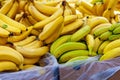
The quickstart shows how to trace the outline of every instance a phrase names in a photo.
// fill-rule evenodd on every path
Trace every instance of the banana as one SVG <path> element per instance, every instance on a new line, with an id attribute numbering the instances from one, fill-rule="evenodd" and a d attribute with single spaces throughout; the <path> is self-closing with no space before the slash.
<path id="1" fill-rule="evenodd" d="M 19 69 L 16 65 L 16 64 L 10 61 L 0 61 L 0 72 L 1 72 L 5 71 L 3 72 L 8 71 L 18 71 Z"/>
<path id="2" fill-rule="evenodd" d="M 33 28 L 30 34 L 37 36 L 41 33 L 41 32 L 34 29 Z"/>
<path id="3" fill-rule="evenodd" d="M 37 29 L 43 28 L 44 26 L 57 18 L 63 14 L 63 8 L 58 9 L 53 15 L 52 15 L 48 18 L 44 20 L 40 21 L 33 25 L 34 28 Z"/>
<path id="4" fill-rule="evenodd" d="M 102 15 L 104 11 L 104 3 L 102 2 L 97 2 L 96 5 L 97 9 L 96 7 L 96 12 L 98 16 L 102 16 Z"/>
<path id="5" fill-rule="evenodd" d="M 67 5 L 65 5 L 64 16 L 71 15 L 72 15 L 72 12 L 69 6 Z"/>
<path id="6" fill-rule="evenodd" d="M 27 4 L 27 0 L 19 0 L 18 3 L 18 9 L 19 11 L 23 11 L 26 4 Z"/>
<path id="7" fill-rule="evenodd" d="M 90 57 L 92 54 L 93 48 L 95 43 L 94 36 L 90 34 L 89 34 L 87 35 L 86 36 L 86 41 L 89 52 Z"/>
<path id="8" fill-rule="evenodd" d="M 67 62 L 67 63 L 77 61 L 81 61 L 85 60 L 89 58 L 89 56 L 80 56 L 73 58 L 68 61 Z"/>
<path id="9" fill-rule="evenodd" d="M 77 19 L 77 15 L 67 15 L 69 16 L 65 16 L 64 19 L 64 25 L 67 25 L 73 22 Z"/>
<path id="10" fill-rule="evenodd" d="M 89 33 L 91 29 L 90 26 L 86 25 L 84 26 L 78 30 L 74 33 L 73 33 L 71 37 L 71 41 L 79 41 Z"/>
<path id="11" fill-rule="evenodd" d="M 53 42 L 59 37 L 61 32 L 62 32 L 64 25 L 64 23 L 62 23 L 62 25 L 56 30 L 54 34 L 51 35 L 53 36 L 48 37 L 45 41 L 46 44 L 49 44 Z"/>
<path id="12" fill-rule="evenodd" d="M 109 0 L 108 4 L 107 9 L 109 9 L 115 6 L 118 2 L 118 0 L 112 1 L 114 0 Z"/>
<path id="13" fill-rule="evenodd" d="M 83 20 L 79 19 L 78 19 L 77 20 L 63 27 L 63 31 L 62 29 L 61 35 L 68 34 L 70 32 L 79 28 L 83 25 Z"/>
<path id="14" fill-rule="evenodd" d="M 71 37 L 71 35 L 66 35 L 62 36 L 53 42 L 50 48 L 51 55 L 53 53 L 55 49 L 64 43 L 69 41 Z"/>
<path id="15" fill-rule="evenodd" d="M 27 65 L 31 65 L 37 63 L 39 61 L 40 57 L 35 57 L 37 58 L 24 58 L 24 64 Z"/>
<path id="16" fill-rule="evenodd" d="M 102 42 L 98 49 L 98 54 L 103 54 L 103 51 L 106 46 L 111 42 L 107 40 L 107 41 Z"/>
<path id="17" fill-rule="evenodd" d="M 53 6 L 53 7 L 57 6 L 60 2 L 61 1 L 47 1 L 49 2 L 44 2 L 45 5 L 49 6 Z"/>
<path id="18" fill-rule="evenodd" d="M 29 13 L 33 16 L 34 19 L 35 17 L 35 20 L 39 21 L 49 18 L 47 16 L 39 12 L 31 2 L 29 6 L 28 5 L 28 9 Z"/>
<path id="19" fill-rule="evenodd" d="M 30 23 L 33 25 L 37 23 L 37 19 L 36 21 L 31 15 L 28 15 L 27 17 Z"/>
<path id="20" fill-rule="evenodd" d="M 100 37 L 96 37 L 95 40 L 94 47 L 93 48 L 93 52 L 97 52 L 99 47 L 100 46 L 102 42 L 99 38 Z"/>
<path id="21" fill-rule="evenodd" d="M 0 60 L 1 60 L 5 61 L 3 60 L 10 61 L 14 62 L 17 66 L 22 67 L 23 63 L 24 60 L 22 55 L 17 51 L 9 47 L 5 46 L 0 46 Z"/>
<path id="22" fill-rule="evenodd" d="M 13 19 L 15 16 L 18 10 L 18 3 L 19 2 L 15 1 L 10 10 L 7 14 L 7 16 Z"/>
<path id="23" fill-rule="evenodd" d="M 119 34 L 120 32 L 120 26 L 118 27 L 113 30 L 113 34 Z"/>
<path id="24" fill-rule="evenodd" d="M 44 4 L 41 3 L 41 2 L 34 0 L 33 3 L 36 8 L 42 13 L 46 15 L 51 15 L 55 12 L 56 12 L 58 8 L 56 7 L 48 6 Z"/>
<path id="25" fill-rule="evenodd" d="M 112 41 L 104 48 L 103 53 L 104 54 L 111 50 L 115 48 L 120 47 L 120 39 L 115 39 L 117 40 Z"/>
<path id="26" fill-rule="evenodd" d="M 120 39 L 120 34 L 116 34 L 114 35 L 115 34 L 109 36 L 109 40 L 112 41 L 118 39 Z"/>
<path id="27" fill-rule="evenodd" d="M 14 42 L 13 45 L 16 46 L 22 46 L 26 45 L 30 43 L 36 39 L 36 36 L 32 36 L 25 38 L 25 39 L 18 42 Z"/>
<path id="28" fill-rule="evenodd" d="M 0 37 L 0 45 L 6 45 L 7 41 L 7 37 L 3 38 L 5 37 Z"/>
<path id="29" fill-rule="evenodd" d="M 115 21 L 119 23 L 120 21 L 120 14 L 116 14 L 115 17 Z"/>
<path id="30" fill-rule="evenodd" d="M 12 26 L 6 23 L 0 19 L 0 27 L 10 32 L 17 34 L 21 34 L 21 30 L 19 28 L 15 27 Z M 16 26 L 17 26 L 17 25 L 16 24 Z"/>
<path id="31" fill-rule="evenodd" d="M 105 11 L 107 8 L 110 0 L 103 0 Z"/>
<path id="32" fill-rule="evenodd" d="M 24 12 L 21 12 L 15 15 L 15 19 L 14 20 L 18 22 L 20 21 L 23 16 Z"/>
<path id="33" fill-rule="evenodd" d="M 11 33 L 5 29 L 0 27 L 0 37 L 9 37 L 9 36 Z"/>
<path id="34" fill-rule="evenodd" d="M 29 48 L 38 48 L 43 46 L 43 42 L 38 40 L 36 40 L 22 47 Z"/>
<path id="35" fill-rule="evenodd" d="M 45 55 L 49 50 L 50 49 L 46 46 L 45 46 L 38 48 L 29 48 L 17 46 L 14 48 L 24 56 L 24 57 L 31 58 L 39 57 Z"/>
<path id="36" fill-rule="evenodd" d="M 15 42 L 20 41 L 26 38 L 27 36 L 28 38 L 28 36 L 32 30 L 33 28 L 33 26 L 29 27 L 27 29 L 27 31 L 26 31 L 21 34 L 17 36 L 12 36 L 8 37 L 8 40 L 6 41 L 11 42 Z"/>
<path id="37" fill-rule="evenodd" d="M 97 3 L 94 3 L 92 9 L 93 7 L 93 11 L 94 15 L 97 15 L 97 6 L 98 8 Z"/>
<path id="38" fill-rule="evenodd" d="M 95 30 L 93 34 L 96 36 L 99 36 L 103 33 L 107 31 L 108 31 L 111 26 L 111 24 L 108 24 L 108 25 L 100 27 L 99 28 Z"/>
<path id="39" fill-rule="evenodd" d="M 108 40 L 108 39 L 112 34 L 112 32 L 108 31 L 103 33 L 99 36 L 100 40 L 104 40 L 102 41 L 107 40 Z"/>
<path id="40" fill-rule="evenodd" d="M 117 23 L 114 18 L 113 19 L 112 17 L 110 22 L 113 24 Z"/>
<path id="41" fill-rule="evenodd" d="M 110 31 L 114 32 L 113 31 L 113 30 L 120 26 L 120 23 L 116 23 L 112 24 L 112 25 L 109 30 Z"/>
<path id="42" fill-rule="evenodd" d="M 26 27 L 22 24 L 12 19 L 1 13 L 0 14 L 0 19 L 6 23 L 14 27 L 21 29 L 23 31 L 27 30 L 26 29 Z"/>
<path id="43" fill-rule="evenodd" d="M 93 28 L 98 25 L 104 23 L 108 23 L 110 22 L 106 19 L 108 18 L 102 17 L 98 17 L 100 16 L 96 17 L 92 17 L 94 18 L 90 19 L 90 22 L 87 24 L 92 28 Z"/>
<path id="44" fill-rule="evenodd" d="M 68 43 L 63 43 L 63 44 L 56 48 L 52 54 L 57 58 L 58 58 L 65 52 L 72 50 L 83 50 L 87 49 L 87 47 L 84 43 L 78 42 L 66 42 Z"/>
<path id="45" fill-rule="evenodd" d="M 112 49 L 104 53 L 104 54 L 100 59 L 100 61 L 107 60 L 109 60 L 120 56 L 120 47 L 119 47 Z"/>
<path id="46" fill-rule="evenodd" d="M 103 12 L 102 16 L 106 18 L 110 21 L 111 15 L 111 9 L 107 9 Z"/>
<path id="47" fill-rule="evenodd" d="M 10 0 L 6 2 L 0 9 L 0 13 L 3 14 L 7 14 L 11 8 L 13 4 L 14 0 Z"/>
<path id="48" fill-rule="evenodd" d="M 100 2 L 103 2 L 103 0 L 91 0 L 90 3 L 93 4 Z"/>
<path id="49" fill-rule="evenodd" d="M 64 54 L 60 56 L 59 61 L 59 63 L 63 63 L 66 62 L 71 59 L 75 57 L 82 56 L 88 56 L 89 55 L 89 51 L 87 50 L 73 50 L 71 51 L 65 52 Z"/>
<path id="50" fill-rule="evenodd" d="M 63 21 L 63 16 L 58 17 L 56 20 L 55 20 L 46 25 L 45 26 L 43 29 L 44 30 L 40 33 L 39 38 L 40 40 L 44 40 L 51 36 L 59 27 L 61 27 L 62 24 L 64 20 Z"/>

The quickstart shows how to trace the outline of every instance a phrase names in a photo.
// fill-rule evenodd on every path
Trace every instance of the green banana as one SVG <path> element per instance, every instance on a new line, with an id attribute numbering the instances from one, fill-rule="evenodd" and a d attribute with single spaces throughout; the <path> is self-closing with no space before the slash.
<path id="1" fill-rule="evenodd" d="M 98 2 L 103 2 L 103 0 L 92 0 L 91 3 L 92 4 L 94 4 Z"/>
<path id="2" fill-rule="evenodd" d="M 73 34 L 71 37 L 71 41 L 79 41 L 87 35 L 91 30 L 90 26 L 86 25 L 84 26 L 74 33 Z"/>
<path id="3" fill-rule="evenodd" d="M 85 60 L 89 58 L 89 56 L 80 56 L 73 58 L 68 61 L 67 62 L 67 63 L 71 62 L 78 61 L 78 60 L 81 61 Z"/>
<path id="4" fill-rule="evenodd" d="M 103 33 L 99 36 L 100 40 L 108 40 L 109 36 L 112 35 L 112 32 L 108 31 Z"/>
<path id="5" fill-rule="evenodd" d="M 66 35 L 62 36 L 52 43 L 51 47 L 50 48 L 50 49 L 51 55 L 57 47 L 70 40 L 71 36 L 72 35 Z"/>
<path id="6" fill-rule="evenodd" d="M 109 36 L 109 40 L 112 41 L 120 38 L 120 34 L 115 34 L 117 35 L 112 34 L 114 35 Z"/>
<path id="7" fill-rule="evenodd" d="M 113 23 L 109 29 L 109 31 L 112 31 L 116 28 L 120 26 L 120 23 L 114 23 L 114 25 Z"/>
<path id="8" fill-rule="evenodd" d="M 106 46 L 111 42 L 109 41 L 105 41 L 99 46 L 98 50 L 98 54 L 103 54 L 103 51 Z"/>
<path id="9" fill-rule="evenodd" d="M 64 53 L 71 50 L 86 50 L 87 48 L 87 47 L 84 43 L 80 42 L 67 42 L 63 44 L 58 47 L 57 47 L 53 53 L 53 55 L 57 58 L 58 58 Z"/>
<path id="10" fill-rule="evenodd" d="M 93 34 L 96 36 L 98 36 L 107 31 L 108 31 L 111 26 L 112 25 L 108 25 L 108 26 L 101 27 L 95 30 Z"/>
<path id="11" fill-rule="evenodd" d="M 120 32 L 120 26 L 118 27 L 113 30 L 113 34 L 119 34 Z"/>
<path id="12" fill-rule="evenodd" d="M 69 51 L 60 56 L 59 61 L 59 63 L 63 63 L 66 62 L 71 59 L 75 57 L 82 56 L 88 56 L 89 55 L 89 51 L 87 50 L 72 50 L 74 51 Z M 97 54 L 93 52 L 94 56 L 97 55 Z"/>

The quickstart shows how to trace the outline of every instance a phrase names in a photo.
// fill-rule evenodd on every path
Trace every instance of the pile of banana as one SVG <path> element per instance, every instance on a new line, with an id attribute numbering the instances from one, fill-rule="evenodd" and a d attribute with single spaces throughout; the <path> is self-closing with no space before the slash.
<path id="1" fill-rule="evenodd" d="M 100 60 L 108 60 L 118 56 L 120 56 L 120 15 L 119 13 L 115 13 L 115 11 L 119 11 L 118 10 L 116 6 L 118 4 L 119 0 L 93 0 L 90 2 L 88 2 L 84 0 L 79 1 L 77 0 L 73 1 L 59 0 L 54 1 L 34 0 L 2 0 L 0 3 L 0 54 L 1 58 L 0 65 L 0 71 L 17 71 L 27 69 L 34 66 L 38 65 L 41 58 L 43 56 L 48 52 L 52 54 L 58 61 L 60 63 L 72 62 L 72 61 L 88 59 L 90 57 L 98 55 L 101 55 Z M 4 68 L 3 65 L 7 65 Z"/>

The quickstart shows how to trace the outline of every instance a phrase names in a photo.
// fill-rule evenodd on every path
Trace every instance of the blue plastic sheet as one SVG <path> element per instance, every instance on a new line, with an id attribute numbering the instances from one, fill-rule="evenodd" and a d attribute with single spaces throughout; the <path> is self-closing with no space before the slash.
<path id="1" fill-rule="evenodd" d="M 46 56 L 42 58 L 39 62 L 41 66 L 42 67 L 38 66 L 34 67 L 30 69 L 16 72 L 4 73 L 0 73 L 0 80 L 106 80 L 113 75 L 119 70 L 120 70 L 120 57 L 109 60 L 103 61 L 102 62 L 98 61 L 99 57 L 99 56 L 92 57 L 86 60 L 73 62 L 68 64 L 64 63 L 66 64 L 61 64 L 57 63 L 57 61 L 54 56 L 53 56 L 48 53 L 47 55 L 46 53 Z"/>

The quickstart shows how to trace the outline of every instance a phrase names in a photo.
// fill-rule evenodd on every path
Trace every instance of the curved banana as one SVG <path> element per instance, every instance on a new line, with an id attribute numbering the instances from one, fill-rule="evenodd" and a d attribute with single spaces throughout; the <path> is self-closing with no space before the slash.
<path id="1" fill-rule="evenodd" d="M 89 51 L 87 50 L 73 50 L 71 51 L 65 52 L 64 54 L 60 56 L 59 61 L 59 63 L 63 63 L 66 62 L 71 59 L 75 57 L 82 56 L 88 56 L 89 55 Z"/>
<path id="2" fill-rule="evenodd" d="M 29 65 L 31 65 L 37 63 L 39 61 L 40 57 L 35 57 L 37 58 L 24 58 L 24 64 Z"/>
<path id="3" fill-rule="evenodd" d="M 103 54 L 103 51 L 106 46 L 111 42 L 109 41 L 105 41 L 102 43 L 101 44 L 98 49 L 98 54 Z"/>
<path id="4" fill-rule="evenodd" d="M 58 17 L 56 20 L 55 20 L 46 25 L 45 26 L 43 29 L 44 30 L 40 33 L 39 38 L 40 40 L 44 40 L 51 36 L 60 26 L 61 28 L 61 26 L 63 22 L 63 16 Z"/>
<path id="5" fill-rule="evenodd" d="M 16 65 L 16 64 L 10 61 L 0 61 L 0 72 L 5 71 L 3 72 L 8 71 L 18 71 L 19 69 Z"/>
<path id="6" fill-rule="evenodd" d="M 0 27 L 0 37 L 9 37 L 9 36 L 11 33 L 5 29 L 4 29 Z"/>
<path id="7" fill-rule="evenodd" d="M 120 39 L 116 39 L 118 40 L 115 40 L 109 43 L 104 49 L 103 54 L 104 54 L 109 51 L 117 47 L 120 47 Z"/>
<path id="8" fill-rule="evenodd" d="M 28 10 L 29 12 L 32 16 L 34 18 L 38 21 L 45 20 L 43 19 L 49 18 L 47 16 L 39 12 L 31 2 L 29 6 L 28 5 Z"/>
<path id="9" fill-rule="evenodd" d="M 113 30 L 120 26 L 120 23 L 115 23 L 113 24 L 112 24 L 110 28 L 108 29 L 113 32 Z"/>
<path id="10" fill-rule="evenodd" d="M 113 30 L 113 34 L 119 34 L 120 32 L 120 26 L 118 27 Z"/>
<path id="11" fill-rule="evenodd" d="M 86 25 L 84 26 L 78 30 L 74 33 L 73 33 L 71 37 L 71 41 L 79 41 L 89 33 L 91 29 L 90 26 Z"/>
<path id="12" fill-rule="evenodd" d="M 53 15 L 52 15 L 48 18 L 44 20 L 40 21 L 33 25 L 34 28 L 37 29 L 43 28 L 44 26 L 54 20 L 60 16 L 62 16 L 63 12 L 63 8 L 58 9 Z"/>
<path id="13" fill-rule="evenodd" d="M 92 17 L 94 18 L 90 19 L 90 21 L 88 25 L 92 28 L 93 28 L 98 25 L 104 23 L 109 23 L 108 19 L 104 17 Z"/>
<path id="14" fill-rule="evenodd" d="M 63 27 L 61 34 L 61 35 L 68 34 L 70 32 L 79 28 L 83 25 L 83 20 L 79 19 L 75 19 L 77 20 Z"/>
<path id="15" fill-rule="evenodd" d="M 66 42 L 68 43 L 63 43 L 63 44 L 56 48 L 52 54 L 57 58 L 58 58 L 65 52 L 72 50 L 83 50 L 87 49 L 87 47 L 84 43 L 78 42 Z"/>
<path id="16" fill-rule="evenodd" d="M 114 35 L 110 35 L 108 39 L 111 41 L 118 39 L 120 39 L 120 34 L 112 34 Z"/>
<path id="17" fill-rule="evenodd" d="M 22 24 L 12 19 L 5 15 L 1 13 L 0 14 L 0 19 L 11 26 L 16 27 L 14 28 L 19 28 L 20 30 L 25 31 L 26 30 L 26 26 L 25 26 Z"/>
<path id="18" fill-rule="evenodd" d="M 45 5 L 49 6 L 53 6 L 53 7 L 57 6 L 60 2 L 61 1 L 47 1 L 49 2 L 44 2 Z"/>
<path id="19" fill-rule="evenodd" d="M 37 23 L 37 20 L 34 19 L 33 16 L 29 15 L 27 17 L 30 23 L 33 25 Z"/>
<path id="20" fill-rule="evenodd" d="M 102 15 L 104 11 L 104 3 L 102 2 L 97 2 L 96 5 L 97 9 L 96 7 L 96 12 L 98 16 L 102 16 Z"/>
<path id="21" fill-rule="evenodd" d="M 15 15 L 15 19 L 14 20 L 18 22 L 22 19 L 24 12 L 20 12 L 20 13 Z"/>
<path id="22" fill-rule="evenodd" d="M 109 38 L 112 34 L 112 32 L 108 31 L 103 33 L 99 36 L 100 40 L 108 40 Z"/>
<path id="23" fill-rule="evenodd" d="M 87 35 L 86 36 L 86 41 L 89 52 L 90 57 L 91 56 L 93 51 L 93 48 L 95 43 L 94 36 L 90 34 L 89 34 Z"/>
<path id="24" fill-rule="evenodd" d="M 46 46 L 45 46 L 38 48 L 29 48 L 17 46 L 14 48 L 24 56 L 24 57 L 31 58 L 39 57 L 45 55 L 49 50 L 50 49 Z"/>
<path id="25" fill-rule="evenodd" d="M 111 9 L 107 9 L 103 12 L 102 16 L 106 18 L 110 21 L 111 15 Z"/>
<path id="26" fill-rule="evenodd" d="M 50 48 L 51 55 L 53 53 L 55 49 L 64 43 L 69 41 L 71 37 L 71 35 L 66 35 L 62 36 L 53 42 Z"/>
<path id="27" fill-rule="evenodd" d="M 5 14 L 7 14 L 11 8 L 13 4 L 14 0 L 10 0 L 6 2 L 0 9 L 0 13 Z"/>
<path id="28" fill-rule="evenodd" d="M 16 46 L 22 46 L 26 45 L 30 43 L 36 39 L 36 36 L 32 36 L 25 38 L 25 39 L 18 42 L 14 42 L 13 45 Z"/>
<path id="29" fill-rule="evenodd" d="M 18 3 L 18 9 L 19 11 L 23 11 L 26 4 L 27 4 L 27 0 L 19 0 Z"/>
<path id="30" fill-rule="evenodd" d="M 3 38 L 5 37 L 0 37 L 0 45 L 6 45 L 7 41 L 7 37 Z"/>
<path id="31" fill-rule="evenodd" d="M 32 29 L 31 33 L 29 33 L 35 36 L 39 36 L 39 35 L 41 32 L 35 29 Z"/>
<path id="32" fill-rule="evenodd" d="M 41 2 L 34 0 L 33 3 L 36 8 L 42 13 L 46 15 L 51 15 L 55 12 L 56 12 L 58 8 L 56 7 L 48 6 L 44 4 L 41 3 Z"/>
<path id="33" fill-rule="evenodd" d="M 7 14 L 7 16 L 13 19 L 15 16 L 18 10 L 18 3 L 19 2 L 15 1 L 10 10 Z"/>
<path id="34" fill-rule="evenodd" d="M 115 20 L 118 24 L 120 21 L 120 14 L 116 14 L 115 16 Z"/>
<path id="35" fill-rule="evenodd" d="M 118 47 L 113 49 L 112 49 L 106 52 L 105 52 L 103 56 L 101 56 L 100 61 L 107 60 L 109 60 L 120 56 L 120 47 Z"/>
<path id="36" fill-rule="evenodd" d="M 8 40 L 6 41 L 11 42 L 15 42 L 20 41 L 27 37 L 28 37 L 28 36 L 32 30 L 33 28 L 33 26 L 30 27 L 28 27 L 26 32 L 25 30 L 22 34 L 21 34 L 17 36 L 12 36 L 8 37 Z"/>

